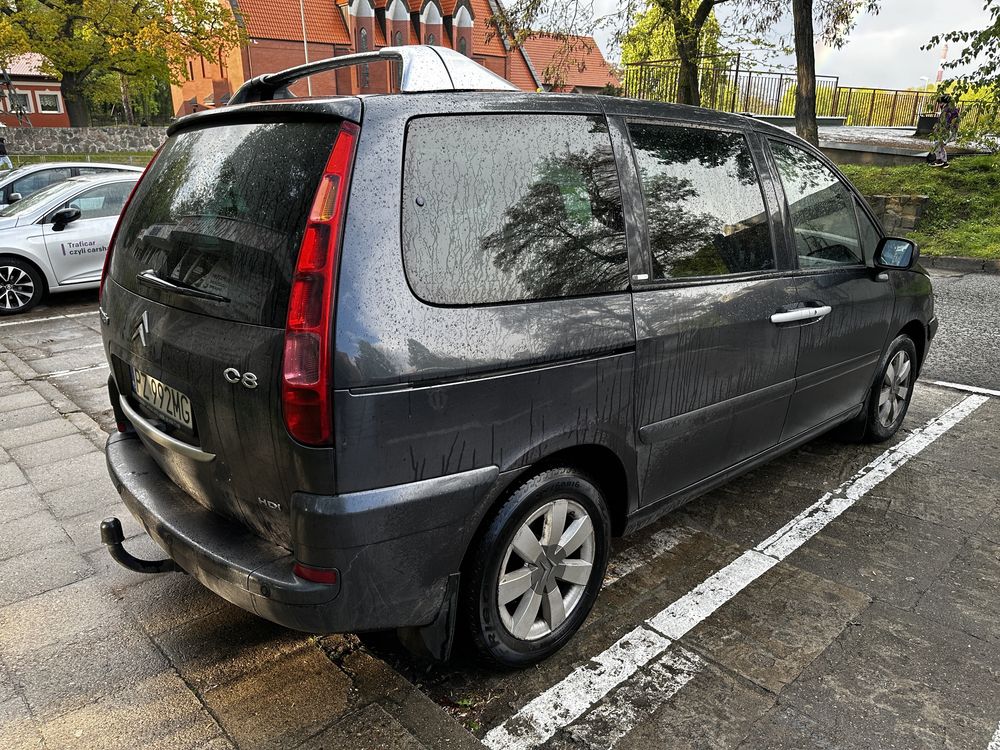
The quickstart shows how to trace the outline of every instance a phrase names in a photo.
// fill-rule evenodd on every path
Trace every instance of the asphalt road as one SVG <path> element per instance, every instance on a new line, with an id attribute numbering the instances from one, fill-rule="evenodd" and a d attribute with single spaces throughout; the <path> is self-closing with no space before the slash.
<path id="1" fill-rule="evenodd" d="M 1000 275 L 935 271 L 932 275 L 934 284 L 936 311 L 940 321 L 939 333 L 932 346 L 923 374 L 925 379 L 967 384 L 983 388 L 1000 389 Z"/>

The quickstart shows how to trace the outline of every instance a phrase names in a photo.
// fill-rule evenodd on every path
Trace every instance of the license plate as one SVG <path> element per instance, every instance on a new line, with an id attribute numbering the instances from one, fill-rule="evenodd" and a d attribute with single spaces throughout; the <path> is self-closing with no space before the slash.
<path id="1" fill-rule="evenodd" d="M 167 385 L 136 368 L 131 368 L 133 393 L 144 403 L 171 422 L 193 431 L 193 424 L 190 400 L 187 396 L 178 390 Z"/>

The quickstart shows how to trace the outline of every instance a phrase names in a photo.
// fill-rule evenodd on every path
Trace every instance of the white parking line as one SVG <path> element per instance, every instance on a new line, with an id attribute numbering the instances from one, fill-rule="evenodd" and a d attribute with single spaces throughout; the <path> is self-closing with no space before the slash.
<path id="1" fill-rule="evenodd" d="M 531 749 L 547 741 L 560 729 L 579 719 L 615 688 L 629 679 L 734 596 L 798 548 L 867 493 L 987 401 L 986 395 L 970 395 L 882 454 L 835 490 L 828 493 L 754 549 L 747 552 L 622 638 L 606 650 L 530 701 L 516 714 L 487 733 L 484 743 L 494 750 Z"/>
<path id="2" fill-rule="evenodd" d="M 100 369 L 109 369 L 109 365 L 106 363 L 99 363 L 99 364 L 73 369 L 55 372 L 44 375 L 37 379 L 51 379 L 64 377 L 66 376 L 80 374 Z"/>
<path id="3" fill-rule="evenodd" d="M 962 391 L 996 397 L 1000 397 L 1000 390 L 995 390 L 962 384 L 954 383 L 943 381 L 927 381 L 931 384 Z"/>
<path id="4" fill-rule="evenodd" d="M 58 315 L 40 318 L 18 320 L 0 323 L 0 327 L 4 327 L 49 321 L 75 318 L 93 315 L 95 316 L 98 314 L 96 310 L 94 311 L 62 315 Z"/>
<path id="5" fill-rule="evenodd" d="M 987 750 L 1000 750 L 1000 725 L 998 725 L 997 729 L 992 738 L 992 739 L 987 747 Z"/>
<path id="6" fill-rule="evenodd" d="M 611 748 L 646 717 L 652 714 L 676 694 L 704 668 L 704 662 L 695 654 L 676 645 L 654 662 L 646 671 L 640 672 L 610 695 L 608 699 L 587 714 L 586 718 L 569 728 L 573 745 L 591 748 Z"/>

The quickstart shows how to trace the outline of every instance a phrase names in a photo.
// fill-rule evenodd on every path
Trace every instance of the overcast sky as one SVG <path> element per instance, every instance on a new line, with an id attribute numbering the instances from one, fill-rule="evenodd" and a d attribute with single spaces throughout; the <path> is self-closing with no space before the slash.
<path id="1" fill-rule="evenodd" d="M 922 75 L 935 80 L 941 50 L 921 51 L 921 47 L 932 35 L 953 30 L 983 28 L 989 21 L 989 14 L 983 8 L 984 0 L 883 0 L 881 13 L 876 16 L 860 16 L 846 46 L 840 50 L 817 49 L 817 74 L 839 76 L 842 85 L 864 85 L 887 88 L 920 87 Z M 613 10 L 619 3 L 615 0 L 597 0 L 597 10 Z M 607 52 L 610 32 L 597 33 L 599 45 Z M 773 63 L 777 67 L 794 67 L 794 58 L 780 58 Z M 790 33 L 790 22 L 787 29 L 775 29 L 775 37 Z M 723 4 L 719 9 L 719 16 L 724 25 L 725 13 Z M 960 50 L 952 46 L 950 57 L 955 58 Z"/>

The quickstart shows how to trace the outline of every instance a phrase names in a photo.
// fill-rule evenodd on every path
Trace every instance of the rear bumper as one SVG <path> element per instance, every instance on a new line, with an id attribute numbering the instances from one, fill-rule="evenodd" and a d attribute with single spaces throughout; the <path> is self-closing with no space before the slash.
<path id="1" fill-rule="evenodd" d="M 234 604 L 286 627 L 315 633 L 352 632 L 427 625 L 434 619 L 443 604 L 449 575 L 458 572 L 464 552 L 484 509 L 483 500 L 498 477 L 498 469 L 490 467 L 390 488 L 329 497 L 293 494 L 291 515 L 294 555 L 284 548 L 264 540 L 242 526 L 201 506 L 166 477 L 135 434 L 115 433 L 107 442 L 107 463 L 112 480 L 127 507 L 170 558 L 209 589 Z M 291 572 L 295 560 L 319 567 L 336 568 L 339 572 L 337 585 L 316 584 L 299 578 Z"/>

